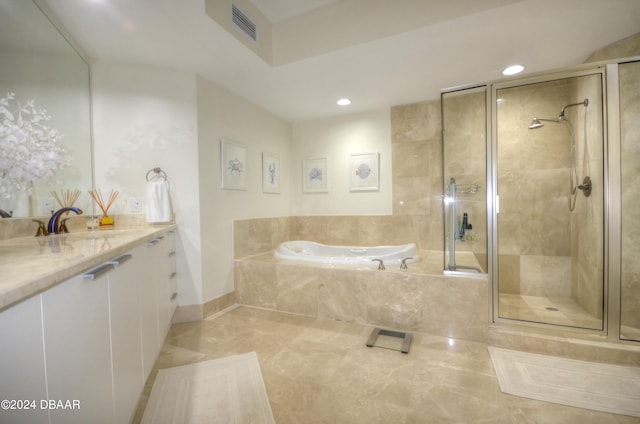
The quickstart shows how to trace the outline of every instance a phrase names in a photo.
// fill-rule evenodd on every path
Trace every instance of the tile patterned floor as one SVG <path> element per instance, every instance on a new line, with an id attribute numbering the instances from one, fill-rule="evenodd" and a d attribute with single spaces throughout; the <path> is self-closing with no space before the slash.
<path id="1" fill-rule="evenodd" d="M 366 348 L 365 343 L 373 328 L 355 324 L 306 317 L 245 307 L 239 307 L 224 314 L 202 321 L 173 325 L 142 396 L 134 422 L 139 423 L 158 369 L 181 365 L 253 351 L 257 353 L 275 419 L 278 424 L 337 424 L 500 423 L 589 424 L 640 423 L 638 418 L 603 413 L 527 399 L 501 393 L 486 344 L 415 333 L 410 354 L 379 348 Z"/>

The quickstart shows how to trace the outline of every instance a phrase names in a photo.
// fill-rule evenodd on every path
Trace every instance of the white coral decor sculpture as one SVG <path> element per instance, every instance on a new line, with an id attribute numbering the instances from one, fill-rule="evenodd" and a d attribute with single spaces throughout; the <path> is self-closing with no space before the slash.
<path id="1" fill-rule="evenodd" d="M 18 191 L 29 190 L 34 182 L 41 182 L 53 176 L 57 170 L 67 165 L 69 161 L 65 154 L 65 149 L 58 144 L 62 136 L 56 129 L 50 127 L 45 123 L 51 119 L 45 108 L 37 108 L 33 99 L 22 105 L 15 98 L 15 93 L 8 93 L 6 97 L 0 98 L 0 197 L 9 197 L 12 192 Z"/>

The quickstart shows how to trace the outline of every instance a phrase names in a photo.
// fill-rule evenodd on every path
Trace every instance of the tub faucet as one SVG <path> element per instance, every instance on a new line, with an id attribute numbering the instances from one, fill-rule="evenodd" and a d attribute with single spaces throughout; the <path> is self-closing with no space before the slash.
<path id="1" fill-rule="evenodd" d="M 402 259 L 400 267 L 401 270 L 404 271 L 408 270 L 408 267 L 406 261 L 409 260 L 413 259 L 413 257 L 406 257 Z"/>
<path id="2" fill-rule="evenodd" d="M 5 210 L 1 209 L 0 210 L 0 217 L 3 218 L 8 218 L 12 217 L 12 212 L 6 212 Z"/>
<path id="3" fill-rule="evenodd" d="M 379 262 L 378 268 L 377 269 L 382 271 L 386 269 L 384 263 L 382 259 L 372 259 L 372 261 L 376 261 Z"/>
<path id="4" fill-rule="evenodd" d="M 47 228 L 47 232 L 50 234 L 59 234 L 61 230 L 58 222 L 59 222 L 60 217 L 63 213 L 68 211 L 72 211 L 79 215 L 83 213 L 83 211 L 76 207 L 63 207 L 57 211 L 53 213 L 53 214 L 48 223 Z"/>

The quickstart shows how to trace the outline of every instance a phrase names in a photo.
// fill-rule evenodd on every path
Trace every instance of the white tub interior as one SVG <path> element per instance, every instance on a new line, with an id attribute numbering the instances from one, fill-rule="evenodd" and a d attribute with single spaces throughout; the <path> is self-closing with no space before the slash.
<path id="1" fill-rule="evenodd" d="M 344 246 L 326 245 L 309 241 L 287 241 L 279 245 L 273 255 L 278 259 L 299 261 L 311 263 L 334 264 L 346 265 L 346 264 L 379 266 L 375 259 L 382 260 L 385 265 L 392 265 L 401 264 L 404 259 L 406 263 L 414 263 L 419 260 L 414 243 L 390 246 Z"/>

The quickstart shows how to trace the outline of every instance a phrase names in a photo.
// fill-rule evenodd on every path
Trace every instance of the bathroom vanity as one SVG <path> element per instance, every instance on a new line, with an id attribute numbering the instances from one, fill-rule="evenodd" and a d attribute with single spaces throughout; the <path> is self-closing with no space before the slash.
<path id="1" fill-rule="evenodd" d="M 3 402 L 0 412 L 0 422 L 102 423 L 131 422 L 138 400 L 167 334 L 177 303 L 177 287 L 175 253 L 175 225 L 142 229 L 98 231 L 41 237 L 27 237 L 0 241 L 0 338 L 3 346 L 0 350 L 0 398 Z"/>

